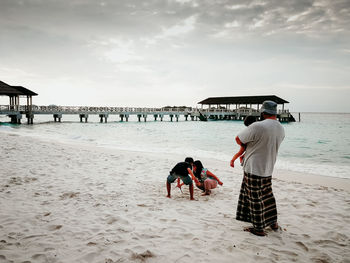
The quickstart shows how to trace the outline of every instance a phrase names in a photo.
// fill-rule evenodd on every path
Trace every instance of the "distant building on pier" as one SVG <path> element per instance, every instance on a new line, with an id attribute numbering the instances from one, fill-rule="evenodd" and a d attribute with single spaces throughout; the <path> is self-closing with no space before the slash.
<path id="1" fill-rule="evenodd" d="M 285 104 L 289 102 L 277 96 L 273 95 L 266 95 L 262 96 L 246 96 L 224 97 L 210 97 L 202 101 L 198 102 L 198 104 L 201 104 L 201 110 L 212 111 L 224 110 L 229 111 L 235 111 L 238 119 L 244 118 L 245 116 L 250 115 L 259 116 L 260 114 L 259 110 L 261 105 L 264 101 L 269 100 L 276 102 L 278 106 L 281 105 L 278 111 L 278 118 L 282 121 L 295 121 L 293 116 L 290 113 L 288 109 L 285 109 Z"/>
<path id="2" fill-rule="evenodd" d="M 20 106 L 20 98 L 25 96 L 27 100 L 26 107 L 24 112 L 28 118 L 28 122 L 33 122 L 32 107 L 32 98 L 33 96 L 37 96 L 38 94 L 24 87 L 20 86 L 12 86 L 4 82 L 0 81 L 0 96 L 8 96 L 9 98 L 8 115 L 11 119 L 11 122 L 16 123 L 20 123 L 21 119 Z"/>

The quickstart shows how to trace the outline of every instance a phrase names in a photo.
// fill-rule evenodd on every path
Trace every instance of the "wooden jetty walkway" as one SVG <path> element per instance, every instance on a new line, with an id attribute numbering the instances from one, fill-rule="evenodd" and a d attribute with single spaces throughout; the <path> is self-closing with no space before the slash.
<path id="1" fill-rule="evenodd" d="M 114 121 L 122 121 L 128 121 L 131 116 L 136 116 L 139 122 L 143 121 L 145 122 L 150 119 L 162 121 L 166 116 L 171 122 L 174 120 L 179 121 L 179 118 L 183 116 L 185 121 L 189 120 L 243 120 L 246 116 L 251 115 L 258 117 L 260 116 L 259 111 L 252 109 L 237 109 L 232 110 L 222 109 L 208 109 L 186 108 L 147 108 L 125 107 L 104 107 L 74 106 L 39 106 L 33 105 L 30 107 L 22 105 L 17 107 L 6 105 L 0 105 L 0 115 L 6 115 L 10 117 L 12 123 L 21 123 L 22 116 L 24 115 L 27 119 L 28 124 L 33 124 L 34 115 L 52 115 L 54 122 L 61 122 L 64 115 L 77 115 L 81 122 L 88 122 L 89 115 L 98 115 L 100 119 L 100 122 L 107 122 L 107 120 L 113 117 Z M 279 110 L 278 118 L 282 121 L 287 118 L 290 114 L 288 110 Z"/>
<path id="2" fill-rule="evenodd" d="M 156 122 L 158 119 L 162 122 L 165 116 L 169 117 L 172 123 L 174 117 L 177 122 L 181 116 L 184 116 L 186 122 L 190 116 L 191 121 L 196 120 L 206 121 L 209 120 L 242 120 L 249 115 L 260 117 L 259 106 L 266 100 L 272 100 L 283 107 L 278 112 L 278 116 L 279 121 L 284 122 L 295 121 L 289 110 L 284 110 L 284 103 L 290 103 L 274 95 L 264 96 L 225 97 L 216 97 L 208 98 L 198 103 L 201 104 L 201 109 L 188 107 L 176 107 L 148 108 L 126 107 L 101 107 L 79 106 L 55 106 L 57 105 L 41 106 L 33 105 L 31 97 L 39 95 L 38 94 L 21 86 L 12 86 L 0 81 L 0 96 L 9 96 L 9 105 L 0 105 L 0 115 L 5 115 L 11 118 L 11 123 L 20 124 L 23 114 L 27 119 L 28 124 L 33 124 L 34 115 L 52 115 L 55 122 L 61 122 L 63 115 L 78 115 L 81 122 L 88 122 L 89 115 L 98 115 L 101 122 L 106 122 L 109 117 L 115 115 L 119 116 L 120 121 L 128 121 L 130 116 L 134 115 L 137 116 L 139 122 L 142 120 L 146 122 L 149 116 L 152 116 Z M 26 97 L 26 105 L 20 105 L 20 98 Z M 234 109 L 230 108 L 235 105 Z"/>

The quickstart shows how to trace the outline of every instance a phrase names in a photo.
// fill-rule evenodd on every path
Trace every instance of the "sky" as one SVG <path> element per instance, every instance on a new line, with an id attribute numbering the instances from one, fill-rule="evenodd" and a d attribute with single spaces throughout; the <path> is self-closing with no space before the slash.
<path id="1" fill-rule="evenodd" d="M 350 112 L 350 0 L 298 0 L 292 1 L 266 0 L 73 0 L 0 0 L 0 80 L 12 85 L 21 85 L 39 94 L 32 103 L 40 105 L 140 107 L 155 107 L 181 105 L 196 107 L 198 102 L 209 97 L 268 95 L 276 95 L 290 102 L 286 107 L 295 112 Z M 7 103 L 7 98 L 1 97 L 0 103 Z"/>

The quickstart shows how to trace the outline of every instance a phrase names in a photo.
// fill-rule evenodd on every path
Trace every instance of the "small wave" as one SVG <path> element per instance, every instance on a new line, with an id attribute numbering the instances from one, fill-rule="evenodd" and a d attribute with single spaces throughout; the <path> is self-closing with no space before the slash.
<path id="1" fill-rule="evenodd" d="M 349 170 L 350 167 L 345 165 L 339 166 L 341 165 L 333 165 L 330 163 L 324 164 L 326 163 L 302 163 L 301 160 L 288 160 L 282 159 L 284 160 L 278 160 L 276 164 L 276 168 L 298 172 L 301 172 L 311 174 L 334 177 L 350 179 Z"/>
<path id="2" fill-rule="evenodd" d="M 10 125 L 6 125 L 1 123 L 0 126 L 0 130 L 11 130 L 14 128 Z"/>
<path id="3" fill-rule="evenodd" d="M 330 142 L 329 140 L 318 140 L 318 142 L 316 143 L 321 144 L 326 144 Z"/>

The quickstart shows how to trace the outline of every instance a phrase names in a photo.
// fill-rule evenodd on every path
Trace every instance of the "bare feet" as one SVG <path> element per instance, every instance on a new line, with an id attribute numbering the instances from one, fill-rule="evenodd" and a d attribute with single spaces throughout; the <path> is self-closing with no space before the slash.
<path id="1" fill-rule="evenodd" d="M 211 194 L 211 190 L 206 190 L 202 195 L 202 196 L 209 195 Z"/>
<path id="2" fill-rule="evenodd" d="M 270 226 L 272 230 L 276 231 L 279 230 L 279 226 L 278 223 L 275 223 Z"/>
<path id="3" fill-rule="evenodd" d="M 243 231 L 249 232 L 255 235 L 260 236 L 266 236 L 266 233 L 263 231 L 257 230 L 253 227 L 247 227 L 243 229 L 245 230 Z"/>
<path id="4" fill-rule="evenodd" d="M 167 195 L 166 197 L 171 198 L 171 195 Z"/>

